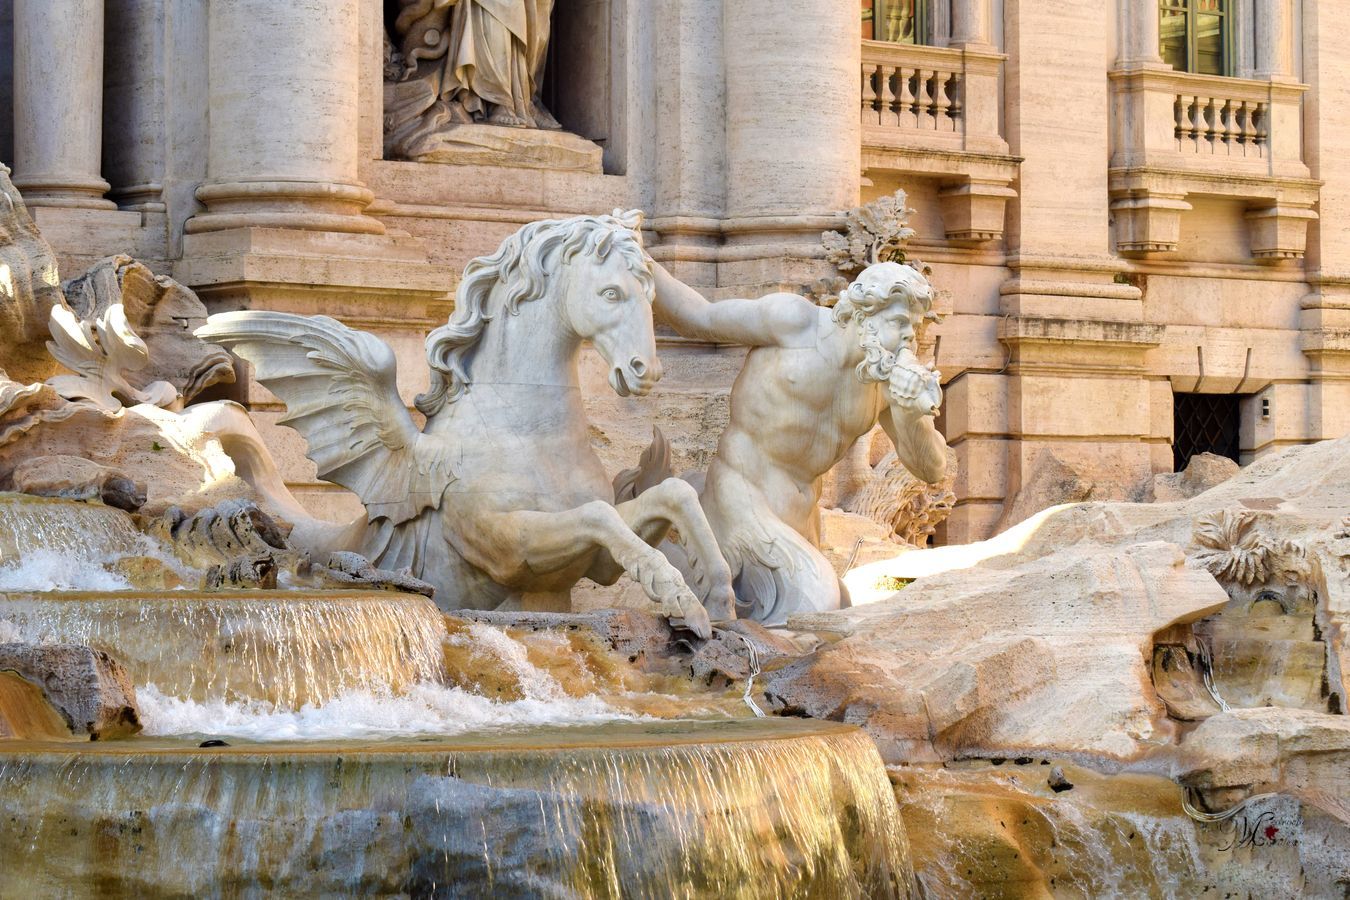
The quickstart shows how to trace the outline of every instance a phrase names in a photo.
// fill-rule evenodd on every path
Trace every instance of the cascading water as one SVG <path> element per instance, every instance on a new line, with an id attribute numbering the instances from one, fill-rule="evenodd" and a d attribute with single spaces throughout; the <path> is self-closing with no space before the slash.
<path id="1" fill-rule="evenodd" d="M 722 696 L 692 689 L 686 679 L 638 671 L 597 640 L 578 634 L 526 634 L 446 617 L 425 597 L 387 592 L 238 590 L 217 592 L 133 589 L 117 568 L 126 556 L 171 556 L 136 530 L 129 515 L 94 504 L 0 497 L 0 552 L 0 641 L 83 643 L 118 658 L 134 681 L 146 731 L 135 739 L 73 744 L 34 686 L 0 672 L 0 721 L 20 721 L 21 733 L 0 735 L 0 897 L 318 895 L 629 897 L 906 896 L 912 881 L 904 829 L 872 741 L 852 727 L 795 720 L 751 720 L 735 690 Z"/>
<path id="2" fill-rule="evenodd" d="M 699 726 L 671 723 L 479 734 L 448 744 L 231 747 L 205 751 L 137 741 L 70 749 L 0 750 L 0 856 L 7 864 L 0 897 L 96 894 L 104 896 L 373 895 L 533 897 L 905 897 L 911 880 L 902 826 L 875 748 L 858 730 L 827 723 L 741 721 Z"/>
<path id="3" fill-rule="evenodd" d="M 113 594 L 86 592 L 37 592 L 0 594 L 0 615 L 31 641 L 85 644 L 105 651 L 122 661 L 138 686 L 153 685 L 163 695 L 195 701 L 257 701 L 292 709 L 321 704 L 353 690 L 405 690 L 416 684 L 440 682 L 445 622 L 436 607 L 424 597 L 383 592 L 127 592 Z"/>

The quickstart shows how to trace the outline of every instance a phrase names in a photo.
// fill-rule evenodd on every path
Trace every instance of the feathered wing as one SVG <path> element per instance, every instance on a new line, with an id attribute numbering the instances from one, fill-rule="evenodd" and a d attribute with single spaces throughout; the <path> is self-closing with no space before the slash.
<path id="1" fill-rule="evenodd" d="M 369 521 L 383 516 L 397 525 L 439 505 L 446 487 L 454 479 L 446 444 L 420 432 L 398 394 L 396 360 L 390 348 L 375 336 L 348 328 L 332 318 L 263 311 L 241 311 L 213 315 L 195 334 L 201 339 L 225 346 L 254 366 L 256 379 L 286 403 L 286 413 L 279 421 L 297 430 L 307 441 L 307 456 L 316 464 L 319 477 L 352 490 L 366 506 Z"/>

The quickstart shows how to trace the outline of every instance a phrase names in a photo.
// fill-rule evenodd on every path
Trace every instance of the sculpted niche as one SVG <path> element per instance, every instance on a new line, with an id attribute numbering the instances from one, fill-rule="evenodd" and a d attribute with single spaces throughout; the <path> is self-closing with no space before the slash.
<path id="1" fill-rule="evenodd" d="M 431 162 L 598 170 L 600 148 L 574 135 L 567 134 L 542 103 L 541 95 L 554 0 L 401 0 L 386 43 L 384 118 L 386 158 Z"/>

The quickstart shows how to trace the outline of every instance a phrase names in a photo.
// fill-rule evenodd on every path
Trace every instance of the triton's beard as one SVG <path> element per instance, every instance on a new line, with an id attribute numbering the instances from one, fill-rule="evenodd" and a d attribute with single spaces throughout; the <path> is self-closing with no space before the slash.
<path id="1" fill-rule="evenodd" d="M 876 327 L 866 317 L 859 322 L 859 346 L 865 357 L 857 366 L 856 373 L 860 381 L 865 384 L 886 382 L 896 364 L 896 357 L 882 345 L 877 335 Z"/>

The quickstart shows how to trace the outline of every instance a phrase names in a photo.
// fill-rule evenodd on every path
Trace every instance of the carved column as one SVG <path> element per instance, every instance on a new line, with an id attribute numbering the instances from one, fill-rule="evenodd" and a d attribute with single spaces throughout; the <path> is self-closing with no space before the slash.
<path id="1" fill-rule="evenodd" d="M 760 3 L 726 2 L 722 19 L 725 38 L 726 182 L 725 261 L 741 267 L 746 276 L 724 267 L 722 272 L 740 283 L 810 282 L 810 265 L 783 262 L 823 256 L 818 235 L 823 227 L 833 227 L 834 215 L 857 204 L 860 178 L 861 28 L 857 3 L 795 1 L 776 4 L 772 15 Z M 758 265 L 760 274 L 748 273 Z"/>
<path id="2" fill-rule="evenodd" d="M 27 205 L 111 209 L 116 205 L 103 198 L 110 185 L 101 177 L 104 0 L 14 0 L 14 183 L 23 192 Z"/>
<path id="3" fill-rule="evenodd" d="M 1285 21 L 1287 4 L 1281 0 L 1255 0 L 1256 27 L 1255 32 L 1255 77 L 1259 79 L 1279 79 L 1290 74 L 1289 36 L 1291 32 Z"/>
<path id="4" fill-rule="evenodd" d="M 989 22 L 990 16 L 989 0 L 951 0 L 951 33 L 950 46 L 959 47 L 970 45 L 983 46 L 991 43 Z"/>
<path id="5" fill-rule="evenodd" d="M 1119 8 L 1119 41 L 1117 67 L 1129 67 L 1164 68 L 1160 52 L 1159 21 L 1159 9 L 1157 0 L 1123 0 Z"/>
<path id="6" fill-rule="evenodd" d="M 316 231 L 383 234 L 383 224 L 361 213 L 374 197 L 358 178 L 358 146 L 360 45 L 358 23 L 361 0 L 230 0 L 210 3 L 209 34 L 210 129 L 207 181 L 196 194 L 208 210 L 186 223 L 189 234 L 255 226 Z"/>

